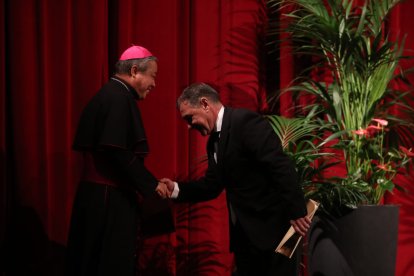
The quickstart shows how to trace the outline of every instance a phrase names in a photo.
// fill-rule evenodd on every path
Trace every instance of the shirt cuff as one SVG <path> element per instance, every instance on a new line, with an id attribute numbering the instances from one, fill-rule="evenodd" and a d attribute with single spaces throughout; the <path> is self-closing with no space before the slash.
<path id="1" fill-rule="evenodd" d="M 172 200 L 173 199 L 176 199 L 178 197 L 179 191 L 178 183 L 176 182 L 174 182 L 174 189 L 171 195 Z"/>

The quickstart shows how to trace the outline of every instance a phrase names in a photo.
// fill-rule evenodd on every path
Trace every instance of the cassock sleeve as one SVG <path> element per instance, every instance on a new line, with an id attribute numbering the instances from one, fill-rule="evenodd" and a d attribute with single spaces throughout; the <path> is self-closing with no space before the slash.
<path id="1" fill-rule="evenodd" d="M 155 190 L 159 182 L 145 166 L 143 160 L 131 152 L 129 151 L 119 150 L 115 148 L 111 149 L 109 148 L 101 153 L 101 154 L 105 156 L 113 165 L 116 171 L 120 173 L 121 177 L 127 179 L 126 183 L 129 183 L 134 186 L 132 188 L 140 192 L 144 198 L 153 197 L 156 195 Z"/>

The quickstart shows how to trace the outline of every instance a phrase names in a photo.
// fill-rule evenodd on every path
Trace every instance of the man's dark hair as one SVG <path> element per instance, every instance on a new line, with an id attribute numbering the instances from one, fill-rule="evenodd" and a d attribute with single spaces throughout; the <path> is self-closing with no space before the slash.
<path id="1" fill-rule="evenodd" d="M 220 101 L 219 95 L 217 91 L 212 87 L 206 83 L 198 82 L 199 83 L 194 83 L 184 89 L 182 93 L 177 100 L 177 109 L 184 102 L 188 102 L 191 106 L 195 106 L 193 107 L 199 106 L 200 102 L 200 98 L 204 97 L 208 99 L 212 102 L 215 103 L 219 103 Z"/>
<path id="2" fill-rule="evenodd" d="M 147 70 L 148 66 L 148 62 L 152 60 L 157 61 L 157 58 L 153 56 L 149 56 L 149 57 L 137 59 L 122 60 L 118 60 L 118 61 L 115 65 L 115 74 L 126 74 L 130 75 L 131 69 L 135 64 L 140 72 L 144 72 Z"/>

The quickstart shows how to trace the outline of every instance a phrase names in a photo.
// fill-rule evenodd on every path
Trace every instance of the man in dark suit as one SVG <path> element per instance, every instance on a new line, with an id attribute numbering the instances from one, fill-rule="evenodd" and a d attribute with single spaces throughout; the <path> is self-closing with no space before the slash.
<path id="1" fill-rule="evenodd" d="M 237 275 L 295 275 L 296 261 L 279 254 L 275 254 L 274 250 L 291 224 L 299 234 L 304 235 L 309 227 L 310 221 L 306 216 L 306 207 L 304 197 L 297 179 L 296 171 L 291 161 L 283 152 L 280 141 L 265 118 L 257 113 L 243 109 L 235 109 L 224 107 L 220 101 L 218 93 L 209 85 L 202 83 L 197 83 L 187 87 L 177 101 L 177 105 L 182 117 L 191 129 L 198 130 L 203 136 L 210 135 L 207 145 L 208 159 L 208 168 L 204 176 L 197 180 L 186 183 L 177 183 L 165 178 L 160 181 L 168 186 L 170 194 L 161 196 L 168 196 L 182 202 L 196 202 L 209 200 L 217 197 L 225 187 L 226 191 L 230 222 L 230 247 L 235 255 Z"/>

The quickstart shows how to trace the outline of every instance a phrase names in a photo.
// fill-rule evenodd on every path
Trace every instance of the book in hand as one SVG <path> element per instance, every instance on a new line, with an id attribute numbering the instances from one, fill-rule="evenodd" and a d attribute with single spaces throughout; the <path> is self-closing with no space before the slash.
<path id="1" fill-rule="evenodd" d="M 292 257 L 294 253 L 302 238 L 302 236 L 295 231 L 292 225 L 288 230 L 283 238 L 275 250 L 275 252 L 282 254 L 290 258 Z M 313 217 L 315 213 L 319 206 L 319 203 L 311 199 L 310 198 L 307 204 L 307 217 L 312 220 Z"/>

